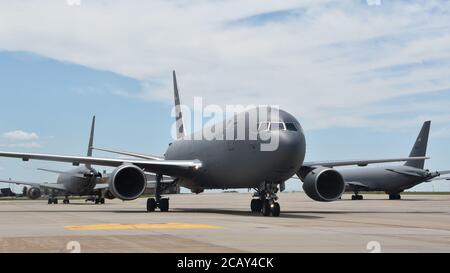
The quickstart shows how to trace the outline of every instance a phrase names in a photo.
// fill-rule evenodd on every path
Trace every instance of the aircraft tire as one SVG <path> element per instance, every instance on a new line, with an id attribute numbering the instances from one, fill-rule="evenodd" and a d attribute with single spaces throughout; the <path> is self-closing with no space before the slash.
<path id="1" fill-rule="evenodd" d="M 399 194 L 389 194 L 389 200 L 399 200 L 401 199 L 401 195 Z"/>
<path id="2" fill-rule="evenodd" d="M 165 212 L 169 211 L 169 199 L 165 198 L 163 199 L 161 199 L 159 203 L 159 207 L 161 211 L 161 212 Z"/>
<path id="3" fill-rule="evenodd" d="M 274 203 L 272 209 L 271 207 L 272 216 L 277 217 L 280 215 L 280 211 L 281 212 L 279 203 Z"/>
<path id="4" fill-rule="evenodd" d="M 258 199 L 252 199 L 251 202 L 251 211 L 254 212 L 261 212 L 262 206 L 262 200 Z"/>
<path id="5" fill-rule="evenodd" d="M 156 208 L 156 200 L 153 198 L 148 198 L 147 201 L 147 212 L 154 212 Z"/>
<path id="6" fill-rule="evenodd" d="M 263 202 L 262 211 L 263 216 L 270 216 L 271 210 L 271 208 L 268 200 L 266 200 Z"/>

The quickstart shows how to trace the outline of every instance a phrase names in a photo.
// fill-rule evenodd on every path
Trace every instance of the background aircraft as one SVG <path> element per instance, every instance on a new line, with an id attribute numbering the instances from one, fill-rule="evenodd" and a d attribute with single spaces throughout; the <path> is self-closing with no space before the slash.
<path id="1" fill-rule="evenodd" d="M 295 117 L 283 110 L 271 107 L 258 107 L 236 114 L 231 118 L 186 137 L 185 133 L 175 72 L 173 72 L 174 93 L 176 116 L 177 139 L 170 144 L 163 157 L 150 156 L 126 152 L 129 156 L 134 156 L 138 159 L 132 159 L 68 156 L 48 154 L 0 152 L 0 156 L 5 157 L 20 158 L 25 161 L 32 159 L 72 163 L 76 165 L 83 164 L 116 167 L 108 178 L 108 189 L 114 197 L 124 200 L 133 200 L 141 196 L 147 188 L 145 172 L 156 173 L 156 197 L 147 199 L 147 211 L 151 212 L 158 208 L 162 211 L 169 211 L 169 199 L 161 197 L 163 190 L 169 185 L 177 183 L 181 186 L 189 188 L 194 192 L 201 192 L 205 189 L 254 188 L 256 192 L 251 203 L 251 211 L 260 212 L 265 216 L 279 216 L 280 212 L 277 193 L 286 180 L 297 174 L 303 178 L 303 190 L 313 200 L 325 202 L 333 201 L 341 197 L 345 189 L 345 183 L 341 174 L 332 167 L 424 159 L 425 157 L 336 161 L 304 162 L 306 146 L 305 138 L 302 127 Z M 256 140 L 247 139 L 243 140 L 227 139 L 227 131 L 237 132 L 237 126 L 245 124 L 246 133 L 257 127 Z M 267 141 L 276 137 L 278 141 L 278 148 L 273 151 L 265 151 L 261 148 Z M 247 124 L 248 117 L 263 112 L 280 113 L 274 117 L 269 114 L 265 117 L 259 116 L 255 124 Z M 204 139 L 202 133 L 205 129 L 214 133 L 211 140 Z M 174 177 L 174 181 L 170 183 L 163 183 L 163 175 Z"/>
<path id="2" fill-rule="evenodd" d="M 401 199 L 400 193 L 421 183 L 439 179 L 444 179 L 449 180 L 450 178 L 438 177 L 441 175 L 450 174 L 450 170 L 442 171 L 435 171 L 431 172 L 424 168 L 425 159 L 420 160 L 409 160 L 402 166 L 377 167 L 365 168 L 358 168 L 339 170 L 346 183 L 346 190 L 355 193 L 352 197 L 353 200 L 362 200 L 364 196 L 357 194 L 361 191 L 381 191 L 386 192 L 391 200 Z M 410 157 L 420 157 L 426 155 L 427 146 L 431 121 L 425 121 L 410 153 Z"/>
<path id="3" fill-rule="evenodd" d="M 0 180 L 0 182 L 10 183 L 14 184 L 25 185 L 24 190 L 24 195 L 31 199 L 37 199 L 42 196 L 43 192 L 47 192 L 49 196 L 48 200 L 48 204 L 57 204 L 58 202 L 57 196 L 62 195 L 66 196 L 65 197 L 62 203 L 67 204 L 70 202 L 68 196 L 74 195 L 79 196 L 92 195 L 96 196 L 95 201 L 96 204 L 100 203 L 104 205 L 105 201 L 104 195 L 110 198 L 114 197 L 106 192 L 108 186 L 106 183 L 102 183 L 102 174 L 95 169 L 90 164 L 86 164 L 82 166 L 69 171 L 60 171 L 44 169 L 38 169 L 40 170 L 59 174 L 56 183 L 43 183 L 8 180 Z M 92 157 L 92 151 L 95 123 L 95 115 L 92 120 L 87 157 Z"/>

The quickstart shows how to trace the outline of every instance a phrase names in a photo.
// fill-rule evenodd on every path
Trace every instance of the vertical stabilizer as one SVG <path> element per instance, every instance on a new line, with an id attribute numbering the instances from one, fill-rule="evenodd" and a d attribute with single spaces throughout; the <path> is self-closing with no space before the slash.
<path id="1" fill-rule="evenodd" d="M 415 157 L 426 156 L 426 152 L 428 140 L 431 121 L 426 121 L 423 125 L 421 130 L 411 151 L 409 156 L 411 157 Z M 424 168 L 424 161 L 426 160 L 411 160 L 407 162 L 403 165 L 422 169 Z"/>
<path id="2" fill-rule="evenodd" d="M 183 119 L 182 114 L 180 101 L 177 83 L 176 75 L 175 71 L 173 71 L 173 75 L 174 93 L 174 97 L 176 116 L 176 125 L 177 135 L 177 139 L 181 139 L 185 136 L 184 129 Z"/>
<path id="3" fill-rule="evenodd" d="M 94 116 L 93 115 L 92 121 L 90 135 L 87 154 L 88 157 L 92 157 L 93 151 L 94 131 L 95 133 L 95 121 L 96 117 Z"/>

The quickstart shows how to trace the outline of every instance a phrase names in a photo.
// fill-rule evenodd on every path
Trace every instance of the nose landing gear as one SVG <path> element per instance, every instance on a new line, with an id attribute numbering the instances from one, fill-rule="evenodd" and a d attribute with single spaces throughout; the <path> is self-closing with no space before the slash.
<path id="1" fill-rule="evenodd" d="M 255 197 L 251 202 L 251 211 L 255 213 L 260 213 L 264 216 L 269 216 L 271 215 L 275 217 L 279 216 L 281 211 L 279 203 L 275 202 L 279 199 L 276 194 L 278 191 L 278 185 L 274 183 L 264 182 L 260 188 L 255 188 L 256 192 L 253 197 Z"/>

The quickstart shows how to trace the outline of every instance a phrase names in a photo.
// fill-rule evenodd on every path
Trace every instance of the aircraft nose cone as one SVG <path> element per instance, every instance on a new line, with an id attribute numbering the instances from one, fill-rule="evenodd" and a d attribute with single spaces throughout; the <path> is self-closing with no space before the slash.
<path id="1" fill-rule="evenodd" d="M 275 162 L 274 171 L 279 174 L 283 174 L 287 176 L 283 179 L 287 179 L 298 171 L 302 165 L 305 157 L 305 148 L 306 148 L 304 135 L 299 132 L 281 132 L 278 137 L 278 148 L 274 152 L 276 159 L 272 162 Z"/>
<path id="2" fill-rule="evenodd" d="M 298 165 L 302 165 L 305 155 L 305 137 L 301 134 L 287 132 L 283 132 L 280 136 L 280 150 L 284 155 L 289 162 L 294 162 Z"/>

